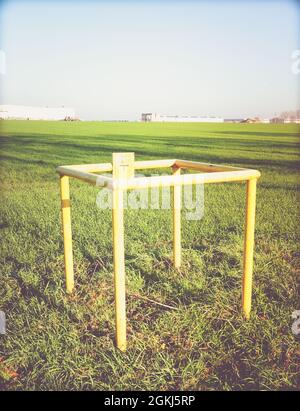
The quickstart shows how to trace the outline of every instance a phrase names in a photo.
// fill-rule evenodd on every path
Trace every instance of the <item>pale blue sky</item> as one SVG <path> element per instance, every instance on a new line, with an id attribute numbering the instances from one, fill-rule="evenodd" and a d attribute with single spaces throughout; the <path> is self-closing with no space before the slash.
<path id="1" fill-rule="evenodd" d="M 299 48 L 299 4 L 294 1 L 173 1 L 113 1 L 49 1 L 5 0 L 0 3 L 1 40 L 0 47 L 6 53 L 6 74 L 1 76 L 1 104 L 17 104 L 47 106 L 74 106 L 78 115 L 85 119 L 138 119 L 141 112 L 158 112 L 164 114 L 211 115 L 226 117 L 271 116 L 282 111 L 299 108 L 299 76 L 291 72 L 291 52 Z"/>

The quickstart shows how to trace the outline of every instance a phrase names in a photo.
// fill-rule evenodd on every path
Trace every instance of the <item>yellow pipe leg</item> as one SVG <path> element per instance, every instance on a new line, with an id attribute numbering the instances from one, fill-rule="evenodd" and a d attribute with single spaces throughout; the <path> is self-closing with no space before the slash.
<path id="1" fill-rule="evenodd" d="M 69 178 L 68 176 L 61 176 L 60 179 L 61 199 L 62 219 L 63 234 L 64 246 L 64 260 L 65 266 L 66 284 L 66 288 L 68 293 L 72 293 L 74 286 L 73 258 L 72 245 L 71 217 L 70 208 Z"/>
<path id="2" fill-rule="evenodd" d="M 249 319 L 251 310 L 252 288 L 253 261 L 254 243 L 255 216 L 256 200 L 256 187 L 257 179 L 254 178 L 247 181 L 247 187 L 246 210 L 245 228 L 244 247 L 244 263 L 242 300 L 243 312 L 246 318 Z"/>
<path id="3" fill-rule="evenodd" d="M 174 264 L 175 268 L 179 268 L 181 264 L 181 186 L 176 184 L 173 188 L 173 256 Z M 177 168 L 173 168 L 173 175 L 177 176 L 180 175 L 180 168 L 175 167 Z"/>
<path id="4" fill-rule="evenodd" d="M 113 249 L 114 271 L 115 306 L 116 326 L 116 339 L 117 347 L 122 351 L 126 351 L 126 308 L 125 285 L 125 272 L 124 249 L 124 232 L 123 209 L 123 190 L 114 189 L 113 192 Z"/>

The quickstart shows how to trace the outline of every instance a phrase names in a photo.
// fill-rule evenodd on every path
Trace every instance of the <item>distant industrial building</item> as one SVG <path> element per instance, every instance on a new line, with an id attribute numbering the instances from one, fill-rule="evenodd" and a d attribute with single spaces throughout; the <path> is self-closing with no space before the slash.
<path id="1" fill-rule="evenodd" d="M 300 118 L 295 118 L 289 119 L 291 118 L 286 118 L 285 120 L 284 118 L 284 122 L 285 124 L 294 123 L 299 124 L 300 122 Z"/>
<path id="2" fill-rule="evenodd" d="M 239 123 L 243 121 L 243 118 L 226 118 L 225 117 L 224 122 L 229 123 Z"/>
<path id="3" fill-rule="evenodd" d="M 146 122 L 201 122 L 220 123 L 224 123 L 224 118 L 212 117 L 189 116 L 173 115 L 163 115 L 155 113 L 142 113 L 141 117 L 141 121 Z"/>
<path id="4" fill-rule="evenodd" d="M 263 119 L 258 117 L 250 118 L 251 117 L 247 118 L 241 119 L 235 118 L 237 119 L 225 119 L 224 122 L 229 123 L 269 123 L 270 121 L 269 119 L 265 118 Z"/>
<path id="5" fill-rule="evenodd" d="M 263 121 L 260 118 L 256 117 L 252 118 L 246 118 L 241 121 L 241 123 L 260 123 Z"/>
<path id="6" fill-rule="evenodd" d="M 0 119 L 5 119 L 28 120 L 57 120 L 55 121 L 64 120 L 76 120 L 75 111 L 73 108 L 57 107 L 59 108 L 47 107 L 35 107 L 29 106 L 7 105 L 0 105 Z"/>

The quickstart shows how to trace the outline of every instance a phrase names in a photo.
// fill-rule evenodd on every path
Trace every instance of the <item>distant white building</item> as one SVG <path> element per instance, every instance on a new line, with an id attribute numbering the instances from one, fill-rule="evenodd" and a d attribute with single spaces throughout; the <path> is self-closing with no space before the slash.
<path id="1" fill-rule="evenodd" d="M 7 105 L 0 105 L 0 119 L 6 119 L 29 120 L 76 120 L 75 111 L 73 108 L 57 107 L 59 108 L 47 107 L 35 107 L 29 106 Z"/>
<path id="2" fill-rule="evenodd" d="M 155 113 L 142 113 L 141 117 L 141 121 L 146 122 L 201 122 L 220 123 L 224 122 L 224 118 L 212 117 L 188 116 L 172 115 L 163 115 Z"/>
<path id="3" fill-rule="evenodd" d="M 293 119 L 287 118 L 288 119 L 284 119 L 284 123 L 288 124 L 291 123 L 295 123 L 299 124 L 300 123 L 300 119 L 294 118 Z"/>

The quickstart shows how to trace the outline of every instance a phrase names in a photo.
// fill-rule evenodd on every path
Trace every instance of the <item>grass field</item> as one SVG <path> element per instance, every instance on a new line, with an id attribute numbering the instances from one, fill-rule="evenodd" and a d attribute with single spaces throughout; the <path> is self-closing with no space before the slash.
<path id="1" fill-rule="evenodd" d="M 72 123 L 17 121 L 1 121 L 1 196 L 0 307 L 7 315 L 7 335 L 0 335 L 0 383 L 2 389 L 156 390 L 186 390 L 296 389 L 299 376 L 299 344 L 291 330 L 293 311 L 300 308 L 296 285 L 300 259 L 299 244 L 299 185 L 300 151 L 299 128 L 294 125 L 210 124 Z M 179 158 L 256 168 L 263 173 L 258 185 L 253 307 L 251 321 L 244 321 L 241 312 L 241 287 L 245 184 L 208 185 L 205 189 L 205 215 L 201 221 L 183 221 L 183 267 L 178 273 L 171 265 L 172 251 L 171 210 L 127 210 L 125 215 L 127 288 L 128 350 L 124 355 L 114 347 L 114 323 L 111 212 L 96 207 L 97 189 L 75 180 L 71 181 L 73 232 L 76 290 L 70 297 L 65 292 L 58 175 L 54 172 L 56 165 L 109 162 L 113 151 L 135 151 L 137 159 Z M 175 307 L 170 309 L 156 304 L 148 299 Z"/>

